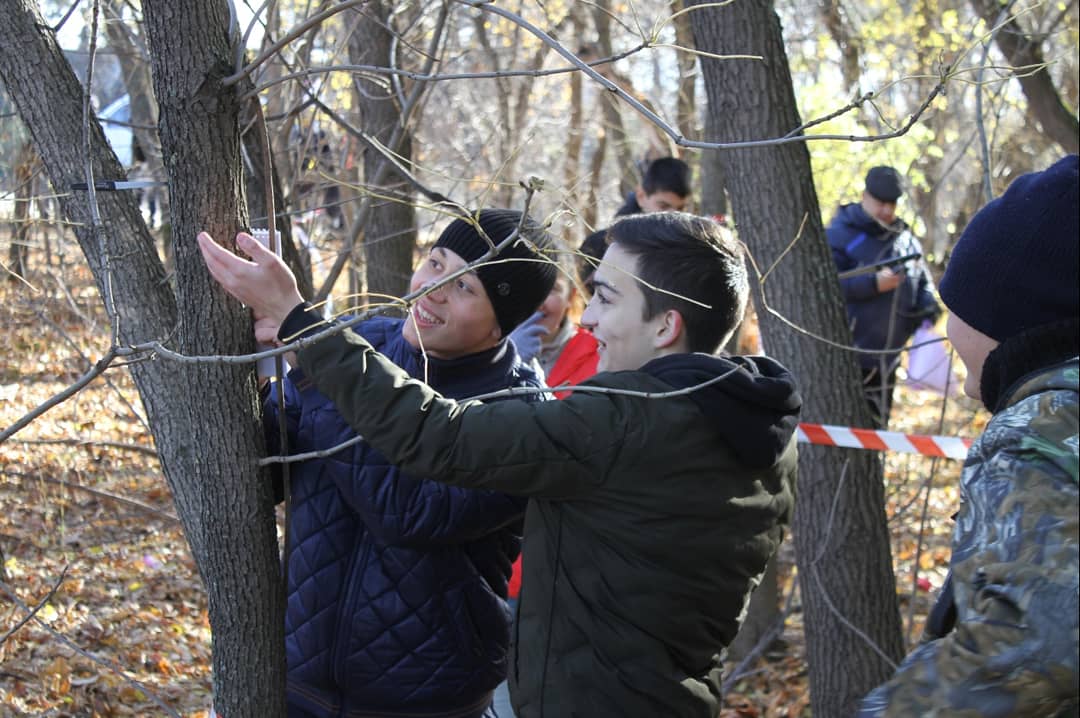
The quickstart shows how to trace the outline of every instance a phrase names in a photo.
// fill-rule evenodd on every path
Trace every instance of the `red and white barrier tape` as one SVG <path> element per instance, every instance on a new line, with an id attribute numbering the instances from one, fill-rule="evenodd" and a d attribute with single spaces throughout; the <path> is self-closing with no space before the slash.
<path id="1" fill-rule="evenodd" d="M 806 423 L 800 423 L 798 431 L 798 441 L 804 443 L 882 451 L 889 451 L 959 459 L 965 459 L 972 440 L 953 437 L 926 435 L 912 435 L 896 432 Z"/>

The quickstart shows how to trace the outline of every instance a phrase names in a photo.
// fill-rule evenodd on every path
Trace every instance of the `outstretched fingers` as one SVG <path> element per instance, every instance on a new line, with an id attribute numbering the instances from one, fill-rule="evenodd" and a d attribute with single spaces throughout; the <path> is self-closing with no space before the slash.
<path id="1" fill-rule="evenodd" d="M 208 233 L 202 231 L 196 239 L 209 272 L 228 293 L 252 309 L 256 319 L 270 318 L 280 324 L 292 308 L 303 301 L 297 287 L 295 277 L 282 260 L 245 233 L 239 233 L 236 238 L 238 248 L 253 258 L 248 260 L 234 254 L 216 243 Z"/>

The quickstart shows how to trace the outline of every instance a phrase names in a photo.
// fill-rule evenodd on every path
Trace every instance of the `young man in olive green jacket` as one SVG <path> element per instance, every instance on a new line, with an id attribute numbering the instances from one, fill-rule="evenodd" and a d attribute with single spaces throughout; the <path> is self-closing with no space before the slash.
<path id="1" fill-rule="evenodd" d="M 424 384 L 411 379 L 352 332 L 344 331 L 299 349 L 299 365 L 362 436 L 403 469 L 458 485 L 530 496 L 525 520 L 524 577 L 512 649 L 511 694 L 517 718 L 713 716 L 719 711 L 721 654 L 736 634 L 743 606 L 780 542 L 792 510 L 796 466 L 795 431 L 801 402 L 790 374 L 772 359 L 711 356 L 741 319 L 748 291 L 742 247 L 711 221 L 675 212 L 625 218 L 609 229 L 609 247 L 595 277 L 596 292 L 581 322 L 597 336 L 601 372 L 562 402 L 484 404 L 446 400 Z M 227 290 L 254 310 L 257 336 L 264 341 L 317 333 L 327 325 L 304 303 L 282 262 L 246 240 L 237 244 L 255 261 L 237 258 L 204 234 L 198 239 L 210 271 Z"/>

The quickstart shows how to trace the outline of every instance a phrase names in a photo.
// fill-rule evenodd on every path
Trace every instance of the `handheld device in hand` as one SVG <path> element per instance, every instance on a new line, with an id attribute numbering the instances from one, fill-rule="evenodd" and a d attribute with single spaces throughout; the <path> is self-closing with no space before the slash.
<path id="1" fill-rule="evenodd" d="M 841 272 L 837 275 L 841 279 L 845 279 L 866 274 L 872 274 L 883 268 L 901 265 L 907 262 L 920 259 L 922 255 L 918 252 L 891 258 L 867 265 L 861 266 L 851 270 Z"/>

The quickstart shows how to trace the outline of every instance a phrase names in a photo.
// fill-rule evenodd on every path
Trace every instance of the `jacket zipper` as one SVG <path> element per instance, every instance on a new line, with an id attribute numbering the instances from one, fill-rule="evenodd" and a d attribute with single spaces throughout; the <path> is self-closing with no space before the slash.
<path id="1" fill-rule="evenodd" d="M 335 634 L 332 638 L 332 647 L 330 661 L 331 675 L 336 686 L 341 689 L 347 682 L 340 661 L 344 646 L 348 646 L 351 633 L 351 623 L 352 607 L 357 593 L 352 580 L 358 565 L 362 565 L 362 559 L 366 558 L 371 546 L 369 542 L 365 542 L 364 548 L 358 555 L 355 551 L 350 559 L 349 565 L 344 577 L 345 592 L 340 601 L 336 619 L 336 629 Z"/>

